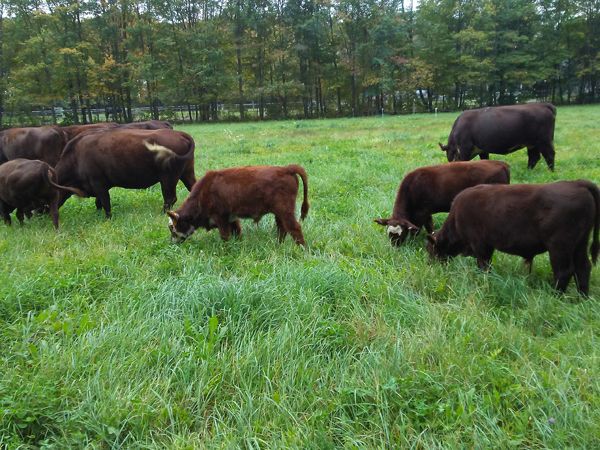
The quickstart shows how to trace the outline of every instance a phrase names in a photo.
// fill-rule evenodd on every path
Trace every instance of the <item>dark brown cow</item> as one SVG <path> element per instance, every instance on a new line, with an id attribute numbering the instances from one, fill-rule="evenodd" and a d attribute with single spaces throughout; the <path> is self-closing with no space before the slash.
<path id="1" fill-rule="evenodd" d="M 51 126 L 38 127 L 14 128 L 0 132 L 0 164 L 18 158 L 42 160 L 52 166 L 55 166 L 66 143 L 66 138 L 59 127 Z"/>
<path id="2" fill-rule="evenodd" d="M 73 125 L 60 127 L 66 136 L 66 140 L 68 141 L 74 138 L 83 133 L 97 132 L 102 131 L 118 128 L 120 124 L 112 122 L 99 122 L 99 123 L 79 125 Z"/>
<path id="3" fill-rule="evenodd" d="M 239 218 L 251 218 L 258 222 L 263 215 L 270 213 L 274 214 L 280 243 L 289 232 L 297 244 L 305 245 L 301 227 L 295 217 L 295 206 L 299 183 L 297 176 L 301 176 L 303 183 L 303 201 L 301 209 L 301 219 L 305 218 L 309 210 L 307 175 L 304 169 L 298 165 L 282 166 L 255 166 L 209 171 L 197 182 L 188 198 L 176 212 L 169 211 L 169 228 L 174 242 L 182 242 L 200 227 L 210 230 L 217 227 L 223 240 L 228 240 L 231 235 L 241 235 L 241 227 Z"/>
<path id="4" fill-rule="evenodd" d="M 465 189 L 480 184 L 508 184 L 510 180 L 510 169 L 506 163 L 499 161 L 479 161 L 477 162 L 455 162 L 448 164 L 438 165 L 419 168 L 407 174 L 402 181 L 398 190 L 391 218 L 385 219 L 376 219 L 375 222 L 383 226 L 387 226 L 387 233 L 393 245 L 401 245 L 410 233 L 417 233 L 423 226 L 429 233 L 433 232 L 432 214 L 442 212 L 448 212 L 455 196 Z"/>
<path id="5" fill-rule="evenodd" d="M 59 183 L 79 188 L 97 199 L 97 205 L 101 205 L 108 218 L 111 214 L 109 188 L 120 187 L 132 189 L 143 189 L 160 182 L 164 201 L 164 210 L 169 209 L 176 201 L 176 185 L 180 178 L 190 192 L 196 179 L 193 168 L 194 150 L 195 146 L 193 138 L 185 133 L 168 129 L 154 130 L 116 129 L 97 133 L 83 133 L 68 143 L 56 168 Z M 61 206 L 69 195 L 65 194 L 61 200 Z"/>
<path id="6" fill-rule="evenodd" d="M 488 159 L 490 153 L 501 154 L 507 154 L 526 147 L 528 151 L 528 169 L 534 169 L 542 154 L 550 170 L 554 170 L 555 149 L 553 145 L 556 109 L 551 103 L 531 103 L 529 104 L 491 107 L 464 111 L 455 121 L 448 139 L 448 145 L 439 144 L 442 150 L 446 152 L 448 161 L 460 160 L 465 161 L 471 160 L 475 155 L 479 154 L 481 159 Z"/>
<path id="7" fill-rule="evenodd" d="M 529 262 L 538 254 L 548 251 L 557 290 L 564 292 L 570 279 L 574 274 L 579 292 L 588 295 L 591 265 L 587 255 L 587 245 L 593 227 L 593 242 L 590 250 L 593 262 L 597 260 L 599 248 L 598 236 L 600 225 L 600 192 L 597 186 L 589 181 L 579 180 L 536 185 L 480 185 L 465 190 L 455 198 L 448 217 L 440 231 L 433 236 L 429 235 L 428 251 L 433 256 L 443 259 L 460 254 L 477 257 L 477 264 L 482 269 L 488 269 L 494 249 L 511 254 L 521 256 Z"/>
<path id="8" fill-rule="evenodd" d="M 60 192 L 64 191 L 84 197 L 84 193 L 74 188 L 60 185 L 55 182 L 56 176 L 54 170 L 45 162 L 39 160 L 15 159 L 0 166 L 0 213 L 6 224 L 11 225 L 10 213 L 17 208 L 17 217 L 22 226 L 23 216 L 36 209 L 50 205 L 50 212 L 54 226 L 58 229 L 59 219 L 58 213 Z"/>
<path id="9" fill-rule="evenodd" d="M 168 121 L 152 120 L 147 121 L 136 122 L 120 125 L 120 128 L 131 129 L 131 128 L 136 129 L 156 130 L 159 129 L 173 129 L 173 127 Z"/>

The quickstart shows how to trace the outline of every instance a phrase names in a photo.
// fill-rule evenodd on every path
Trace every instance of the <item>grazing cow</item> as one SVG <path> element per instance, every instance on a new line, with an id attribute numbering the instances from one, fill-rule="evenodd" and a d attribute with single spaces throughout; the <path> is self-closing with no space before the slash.
<path id="1" fill-rule="evenodd" d="M 103 208 L 107 217 L 111 216 L 109 189 L 113 187 L 120 187 L 132 189 L 143 189 L 160 182 L 164 201 L 164 211 L 168 210 L 176 201 L 176 185 L 180 178 L 190 192 L 196 180 L 193 165 L 195 144 L 193 138 L 185 133 L 168 129 L 154 130 L 117 129 L 97 133 L 83 133 L 68 143 L 56 168 L 59 183 L 77 187 L 96 199 L 96 205 Z M 60 205 L 68 198 L 68 194 L 63 194 Z"/>
<path id="2" fill-rule="evenodd" d="M 0 132 L 0 164 L 18 158 L 42 160 L 52 166 L 55 166 L 66 143 L 66 139 L 59 127 L 53 126 L 38 127 L 14 128 Z"/>
<path id="3" fill-rule="evenodd" d="M 49 205 L 53 224 L 57 229 L 59 218 L 58 213 L 60 192 L 64 191 L 84 197 L 84 193 L 77 189 L 66 186 L 62 186 L 55 182 L 56 176 L 55 171 L 45 162 L 39 160 L 19 159 L 14 159 L 0 166 L 0 214 L 7 225 L 11 225 L 10 213 L 17 208 L 17 217 L 22 226 L 24 215 L 29 215 L 32 210 Z"/>
<path id="4" fill-rule="evenodd" d="M 295 217 L 295 206 L 299 183 L 297 176 L 301 176 L 303 183 L 303 201 L 301 209 L 301 219 L 305 218 L 309 209 L 307 194 L 308 187 L 306 171 L 300 166 L 295 164 L 286 166 L 254 166 L 211 171 L 198 181 L 189 196 L 177 211 L 169 211 L 169 228 L 174 242 L 182 242 L 200 227 L 210 230 L 217 227 L 223 240 L 228 240 L 232 234 L 241 235 L 240 218 L 251 218 L 258 222 L 263 215 L 270 213 L 274 214 L 280 243 L 289 232 L 297 244 L 305 245 L 301 227 Z"/>
<path id="5" fill-rule="evenodd" d="M 570 279 L 574 274 L 579 292 L 588 295 L 591 265 L 587 255 L 587 247 L 590 234 L 593 227 L 593 242 L 590 250 L 593 262 L 597 260 L 599 248 L 598 236 L 600 225 L 600 192 L 597 186 L 589 181 L 579 180 L 536 185 L 481 185 L 466 189 L 455 198 L 448 217 L 440 231 L 433 236 L 429 235 L 428 251 L 433 256 L 443 259 L 461 254 L 476 257 L 479 268 L 488 269 L 494 249 L 523 257 L 530 263 L 535 255 L 548 251 L 557 290 L 564 292 Z"/>
<path id="6" fill-rule="evenodd" d="M 383 226 L 387 226 L 387 232 L 392 244 L 397 246 L 402 244 L 410 233 L 416 234 L 423 226 L 429 234 L 433 232 L 432 214 L 442 212 L 448 212 L 454 198 L 464 189 L 480 184 L 508 184 L 510 180 L 510 169 L 506 163 L 499 161 L 480 161 L 476 162 L 453 162 L 449 164 L 438 165 L 419 168 L 407 174 L 399 186 L 391 218 L 385 219 L 376 219 L 375 222 Z"/>
<path id="7" fill-rule="evenodd" d="M 152 120 L 147 121 L 135 122 L 124 124 L 119 126 L 120 128 L 131 129 L 131 128 L 136 129 L 156 130 L 159 129 L 173 129 L 173 127 L 168 121 Z"/>
<path id="8" fill-rule="evenodd" d="M 464 111 L 455 121 L 448 139 L 448 145 L 439 144 L 442 150 L 446 152 L 448 161 L 460 160 L 465 161 L 471 160 L 478 153 L 481 159 L 488 159 L 490 153 L 501 154 L 507 154 L 526 147 L 528 151 L 528 169 L 534 169 L 542 154 L 550 170 L 554 170 L 554 161 L 555 153 L 553 144 L 556 113 L 556 109 L 551 103 L 531 103 L 529 104 L 491 107 Z"/>

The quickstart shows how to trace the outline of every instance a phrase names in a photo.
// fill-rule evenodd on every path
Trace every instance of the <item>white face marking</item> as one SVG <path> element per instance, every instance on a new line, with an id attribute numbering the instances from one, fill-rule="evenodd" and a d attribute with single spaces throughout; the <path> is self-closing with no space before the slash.
<path id="1" fill-rule="evenodd" d="M 387 231 L 388 235 L 393 234 L 395 234 L 399 236 L 401 235 L 403 231 L 403 227 L 399 225 L 397 226 L 389 226 L 387 227 Z"/>
<path id="2" fill-rule="evenodd" d="M 174 225 L 173 221 L 171 217 L 169 217 L 169 227 L 172 227 Z"/>

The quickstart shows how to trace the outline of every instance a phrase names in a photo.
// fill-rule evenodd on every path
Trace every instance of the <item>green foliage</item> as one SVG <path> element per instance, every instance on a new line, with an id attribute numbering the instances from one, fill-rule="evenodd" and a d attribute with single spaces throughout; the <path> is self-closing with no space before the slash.
<path id="1" fill-rule="evenodd" d="M 81 122 L 102 120 L 128 121 L 150 117 L 189 121 L 331 117 L 459 109 L 540 99 L 560 103 L 597 102 L 599 88 L 600 8 L 597 1 L 527 0 L 424 0 L 420 2 L 389 0 L 342 0 L 334 3 L 309 0 L 161 1 L 109 2 L 58 0 L 49 1 L 9 0 L 0 4 L 0 126 L 63 119 L 52 107 L 68 110 L 71 121 Z M 52 108 L 52 113 L 36 119 L 31 111 Z M 149 108 L 138 113 L 139 105 Z"/>
<path id="2" fill-rule="evenodd" d="M 56 233 L 47 217 L 34 217 L 24 225 L 0 228 L 0 447 L 85 447 L 178 448 L 214 447 L 319 448 L 359 447 L 594 448 L 600 446 L 599 271 L 593 268 L 590 299 L 580 298 L 572 285 L 564 297 L 552 291 L 550 265 L 546 254 L 536 258 L 531 276 L 517 257 L 496 253 L 491 273 L 479 273 L 472 258 L 459 257 L 444 265 L 429 261 L 421 235 L 394 249 L 374 219 L 390 214 L 398 184 L 408 170 L 445 160 L 435 143 L 446 138 L 456 114 L 396 117 L 195 126 L 184 127 L 198 142 L 196 171 L 250 164 L 303 164 L 309 175 L 310 212 L 303 225 L 308 247 L 305 252 L 288 240 L 278 245 L 272 217 L 265 217 L 259 225 L 243 221 L 243 237 L 223 244 L 216 232 L 199 231 L 182 245 L 171 245 L 158 187 L 140 191 L 112 189 L 114 218 L 108 221 L 95 212 L 93 200 L 70 199 L 61 209 L 61 229 Z M 556 138 L 557 160 L 555 173 L 540 166 L 528 172 L 525 150 L 508 155 L 513 182 L 543 182 L 584 177 L 599 182 L 598 147 L 594 133 L 599 107 L 558 108 Z M 179 186 L 180 202 L 188 193 Z M 439 228 L 445 215 L 434 218 Z"/>

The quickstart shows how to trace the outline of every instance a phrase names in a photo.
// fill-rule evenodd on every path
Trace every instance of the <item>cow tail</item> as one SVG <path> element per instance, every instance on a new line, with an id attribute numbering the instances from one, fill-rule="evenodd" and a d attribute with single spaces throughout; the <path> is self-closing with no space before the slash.
<path id="1" fill-rule="evenodd" d="M 3 131 L 0 131 L 0 164 L 1 164 L 8 161 L 4 153 L 3 147 L 4 133 Z"/>
<path id="2" fill-rule="evenodd" d="M 51 185 L 56 188 L 61 190 L 68 191 L 80 197 L 86 197 L 86 194 L 82 191 L 76 188 L 65 186 L 60 185 L 56 183 L 53 179 L 55 178 L 55 173 L 53 169 L 49 168 L 45 173 L 46 181 Z"/>
<path id="3" fill-rule="evenodd" d="M 193 160 L 195 149 L 195 142 L 191 135 L 184 133 L 185 138 L 188 140 L 188 151 L 186 154 L 179 156 L 178 154 L 177 156 L 182 159 L 187 161 L 187 160 L 191 159 Z"/>
<path id="4" fill-rule="evenodd" d="M 287 166 L 290 172 L 301 177 L 303 184 L 303 200 L 301 208 L 301 220 L 304 220 L 307 215 L 309 210 L 308 193 L 308 189 L 307 174 L 303 167 L 295 164 Z"/>
<path id="5" fill-rule="evenodd" d="M 596 185 L 586 181 L 585 185 L 588 189 L 594 198 L 595 204 L 595 220 L 594 227 L 592 244 L 590 250 L 591 255 L 593 264 L 596 264 L 600 248 L 599 240 L 600 220 L 600 191 Z"/>
<path id="6" fill-rule="evenodd" d="M 504 169 L 506 176 L 506 183 L 509 184 L 510 184 L 510 166 L 506 163 L 505 162 Z"/>

